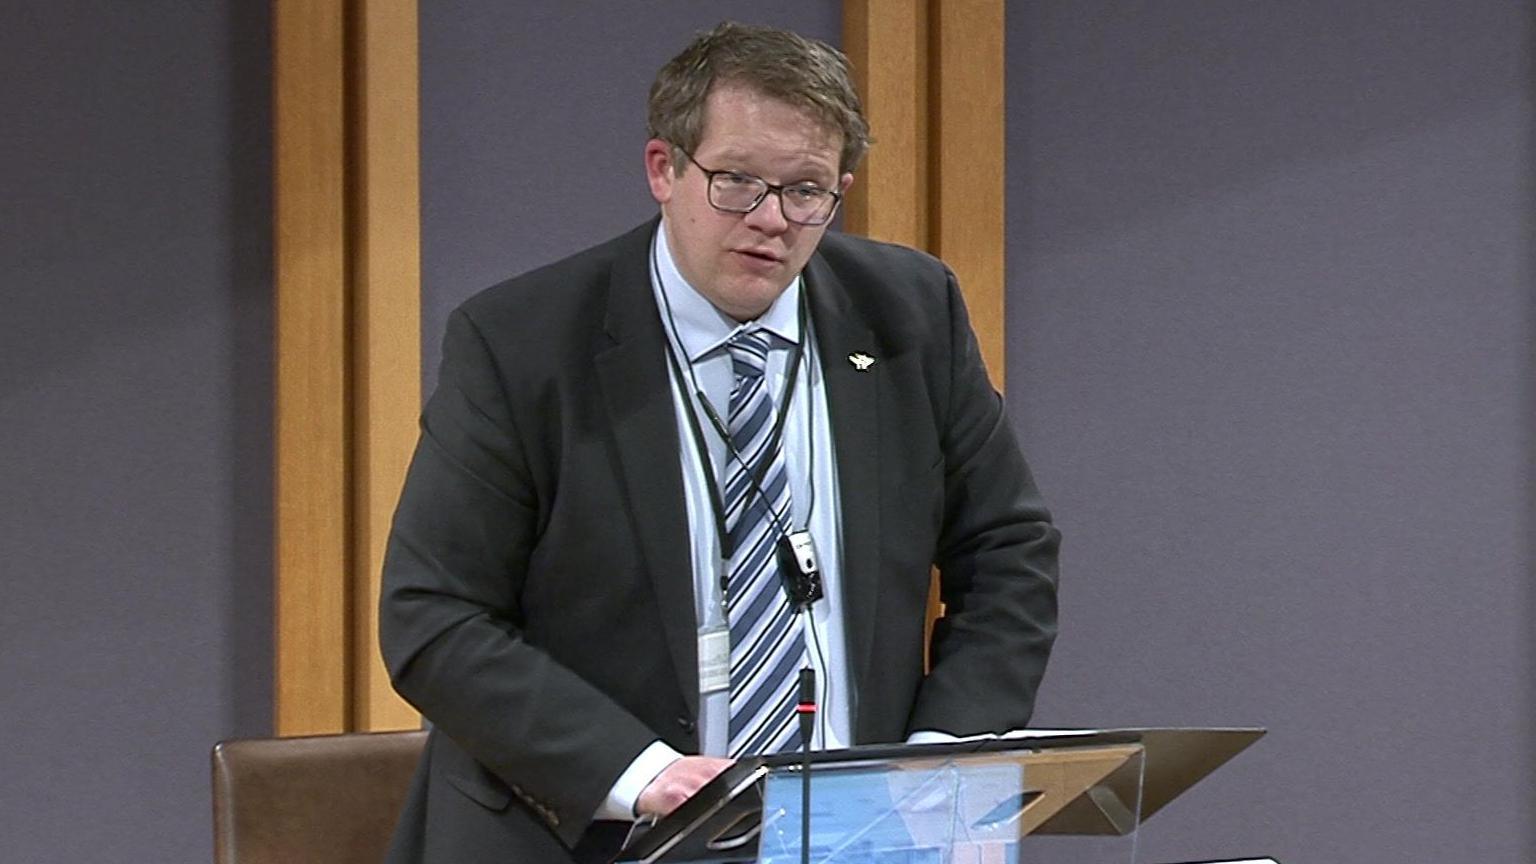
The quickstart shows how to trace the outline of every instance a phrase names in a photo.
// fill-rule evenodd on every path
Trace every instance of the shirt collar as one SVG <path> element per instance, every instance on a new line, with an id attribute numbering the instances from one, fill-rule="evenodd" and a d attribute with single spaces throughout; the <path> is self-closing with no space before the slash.
<path id="1" fill-rule="evenodd" d="M 669 314 L 677 340 L 691 363 L 722 347 L 733 336 L 742 331 L 767 330 L 791 345 L 800 342 L 799 303 L 803 280 L 799 273 L 768 309 L 755 320 L 740 323 L 719 310 L 690 284 L 677 268 L 667 238 L 666 224 L 664 219 L 658 226 L 654 244 L 654 258 L 653 289 L 659 293 L 663 314 Z"/>

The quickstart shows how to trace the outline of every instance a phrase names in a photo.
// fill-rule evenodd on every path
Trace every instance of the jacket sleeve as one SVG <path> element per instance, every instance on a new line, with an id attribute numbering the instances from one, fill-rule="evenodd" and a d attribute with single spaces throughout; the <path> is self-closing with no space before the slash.
<path id="1" fill-rule="evenodd" d="M 420 436 L 402 492 L 387 545 L 380 608 L 380 640 L 386 664 L 397 691 L 438 728 L 531 807 L 569 846 L 574 844 L 624 768 L 658 736 L 593 685 L 526 640 L 521 597 L 539 528 L 539 506 L 526 456 L 528 446 L 519 429 L 520 413 L 478 328 L 462 309 L 449 318 L 439 385 L 424 409 Z"/>
<path id="2" fill-rule="evenodd" d="M 1060 537 L 1042 500 L 1007 418 L 1001 398 L 991 386 L 953 274 L 947 272 L 948 358 L 934 358 L 937 391 L 948 395 L 936 401 L 944 463 L 942 525 L 935 553 L 946 614 L 937 622 L 931 645 L 931 670 L 920 687 L 907 731 L 931 729 L 964 735 L 1026 726 L 1057 630 L 1057 555 Z"/>

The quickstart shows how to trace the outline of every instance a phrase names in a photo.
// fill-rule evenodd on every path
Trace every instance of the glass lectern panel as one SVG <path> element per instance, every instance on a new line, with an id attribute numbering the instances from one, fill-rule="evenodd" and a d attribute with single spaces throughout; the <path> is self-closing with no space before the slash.
<path id="1" fill-rule="evenodd" d="M 622 861 L 793 864 L 806 860 L 820 864 L 1057 864 L 1093 862 L 1135 864 L 1135 836 L 1143 815 L 1144 748 L 1140 741 L 1100 737 L 1094 740 L 1038 742 L 987 742 L 968 746 L 886 748 L 878 754 L 843 750 L 843 758 L 820 753 L 810 768 L 810 817 L 808 826 L 802 821 L 803 765 L 776 757 L 740 766 L 718 779 L 716 794 L 696 796 L 655 833 L 627 849 Z M 809 836 L 809 855 L 802 859 L 802 836 Z"/>
<path id="2" fill-rule="evenodd" d="M 1041 864 L 1048 861 L 1134 862 L 1134 836 L 1139 820 L 1142 749 L 1134 746 L 1054 751 L 1017 751 L 813 766 L 809 861 L 825 864 Z M 802 859 L 802 778 L 799 766 L 784 766 L 765 777 L 757 862 L 764 864 L 798 864 Z M 1058 833 L 1032 835 L 1059 819 Z"/>

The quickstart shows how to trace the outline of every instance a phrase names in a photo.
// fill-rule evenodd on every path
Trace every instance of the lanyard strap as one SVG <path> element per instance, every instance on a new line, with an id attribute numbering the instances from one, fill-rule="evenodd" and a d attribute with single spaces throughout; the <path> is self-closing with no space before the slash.
<path id="1" fill-rule="evenodd" d="M 741 454 L 736 451 L 728 430 L 702 389 L 695 387 L 692 394 L 684 393 L 684 408 L 707 482 L 706 488 L 723 557 L 728 559 L 735 551 L 725 523 L 726 515 L 708 447 L 693 402 L 696 397 L 704 408 L 713 427 L 727 447 L 729 457 L 741 462 Z M 801 340 L 792 358 L 781 405 L 765 452 L 771 454 L 781 443 L 804 353 L 804 341 L 808 336 L 805 299 L 802 290 L 798 312 L 800 321 Z M 683 387 L 684 375 L 676 354 L 681 345 L 674 346 L 669 339 L 667 356 L 679 388 Z M 765 459 L 749 477 L 756 492 L 764 496 L 761 484 L 771 459 Z M 770 507 L 771 518 L 780 523 L 784 522 Z"/>

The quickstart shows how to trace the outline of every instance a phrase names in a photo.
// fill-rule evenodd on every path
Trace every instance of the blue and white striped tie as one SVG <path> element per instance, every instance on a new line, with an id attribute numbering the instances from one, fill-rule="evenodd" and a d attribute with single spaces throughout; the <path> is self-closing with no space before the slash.
<path id="1" fill-rule="evenodd" d="M 731 756 L 778 752 L 800 746 L 795 707 L 797 671 L 806 656 L 801 624 L 782 592 L 776 550 L 781 525 L 788 526 L 791 517 L 788 473 L 775 431 L 775 412 L 764 374 L 771 336 L 761 330 L 734 336 L 727 347 L 733 362 L 734 384 L 729 405 L 728 430 L 735 453 L 723 474 L 722 500 L 726 513 L 726 526 L 732 549 L 726 568 L 727 617 L 730 634 L 730 696 L 729 751 Z"/>

